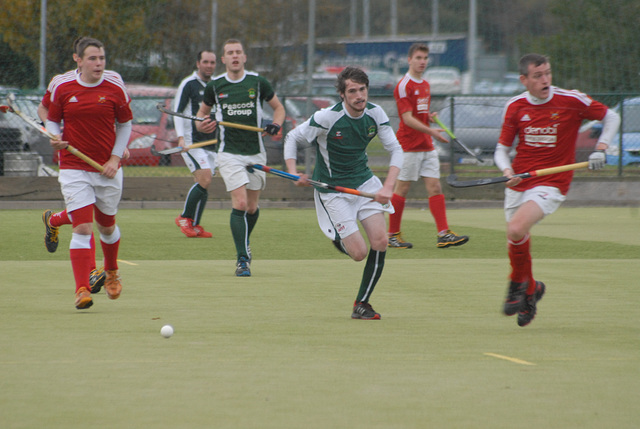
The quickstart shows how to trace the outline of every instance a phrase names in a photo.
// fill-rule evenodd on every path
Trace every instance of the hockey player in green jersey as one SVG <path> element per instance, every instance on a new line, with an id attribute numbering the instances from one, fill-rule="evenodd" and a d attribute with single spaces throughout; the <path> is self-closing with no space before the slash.
<path id="1" fill-rule="evenodd" d="M 227 72 L 211 80 L 205 88 L 204 98 L 197 115 L 208 119 L 195 123 L 199 132 L 211 133 L 221 121 L 261 128 L 263 102 L 267 102 L 273 109 L 273 121 L 264 127 L 264 131 L 272 136 L 278 133 L 285 118 L 285 110 L 274 91 L 272 85 L 264 78 L 253 72 L 245 71 L 246 56 L 241 42 L 232 38 L 225 42 L 221 59 L 225 66 Z M 248 173 L 246 166 L 250 164 L 266 164 L 266 153 L 261 133 L 235 128 L 220 126 L 218 154 L 218 168 L 232 201 L 232 210 L 230 218 L 231 231 L 237 253 L 236 276 L 243 277 L 250 276 L 251 251 L 249 246 L 250 236 L 259 216 L 259 196 L 266 182 L 265 172 Z M 210 115 L 216 105 L 215 118 L 211 120 Z"/>
<path id="2" fill-rule="evenodd" d="M 390 200 L 397 177 L 402 166 L 403 155 L 401 147 L 390 125 L 388 117 L 382 108 L 368 101 L 368 91 L 369 79 L 365 72 L 356 67 L 347 67 L 338 75 L 336 87 L 342 101 L 334 106 L 317 112 L 305 122 L 286 135 L 284 147 L 284 156 L 289 173 L 298 175 L 296 164 L 297 144 L 312 144 L 316 147 L 316 161 L 312 179 L 334 185 L 348 187 L 375 194 L 375 199 L 321 189 L 314 190 L 318 221 L 321 229 L 339 249 L 356 261 L 366 260 L 362 279 L 351 316 L 354 319 L 376 320 L 381 318 L 368 301 L 383 271 L 387 246 L 385 212 L 392 213 L 393 209 Z M 366 151 L 367 145 L 377 135 L 391 156 L 389 169 L 384 184 L 370 171 Z M 302 174 L 296 185 L 309 186 L 306 175 Z M 358 220 L 361 224 L 370 244 L 370 250 L 359 230 Z"/>

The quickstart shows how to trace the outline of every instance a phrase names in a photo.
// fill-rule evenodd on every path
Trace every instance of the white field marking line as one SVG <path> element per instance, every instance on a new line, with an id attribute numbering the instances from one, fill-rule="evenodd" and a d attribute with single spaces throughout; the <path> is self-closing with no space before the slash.
<path id="1" fill-rule="evenodd" d="M 509 361 L 515 363 L 524 365 L 528 365 L 535 366 L 536 364 L 534 363 L 519 359 L 511 357 L 493 353 L 484 353 L 484 356 L 485 355 Z"/>
<path id="2" fill-rule="evenodd" d="M 134 266 L 137 266 L 138 264 L 131 262 L 119 259 L 117 259 L 118 262 L 122 262 L 122 263 Z"/>

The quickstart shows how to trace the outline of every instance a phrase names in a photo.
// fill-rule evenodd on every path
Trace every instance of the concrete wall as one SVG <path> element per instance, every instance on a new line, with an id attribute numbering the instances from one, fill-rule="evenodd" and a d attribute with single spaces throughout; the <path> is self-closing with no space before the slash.
<path id="1" fill-rule="evenodd" d="M 634 178 L 585 180 L 584 178 L 576 178 L 573 183 L 565 205 L 607 205 L 640 206 L 640 178 Z M 183 203 L 188 191 L 193 184 L 193 179 L 189 177 L 167 178 L 130 177 L 125 179 L 123 202 L 147 202 L 146 207 L 161 206 L 163 202 L 174 202 L 178 205 Z M 19 203 L 43 201 L 62 201 L 59 185 L 56 177 L 0 177 L 0 208 L 20 208 L 26 206 Z M 296 187 L 291 181 L 276 177 L 269 177 L 267 187 L 260 198 L 266 203 L 270 201 L 285 206 L 305 205 L 310 206 L 313 199 L 311 189 Z M 502 202 L 504 193 L 504 184 L 499 184 L 466 188 L 451 188 L 443 179 L 443 189 L 449 203 L 463 202 L 490 203 L 494 205 Z M 213 206 L 226 206 L 229 198 L 221 178 L 215 177 L 209 191 L 209 199 Z M 422 183 L 418 182 L 413 185 L 408 196 L 408 205 L 426 206 L 426 192 Z"/>

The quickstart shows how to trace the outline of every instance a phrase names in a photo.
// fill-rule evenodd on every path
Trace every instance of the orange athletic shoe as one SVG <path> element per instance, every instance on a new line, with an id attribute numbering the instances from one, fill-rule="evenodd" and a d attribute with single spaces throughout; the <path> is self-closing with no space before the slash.
<path id="1" fill-rule="evenodd" d="M 192 223 L 193 223 L 192 219 L 183 217 L 179 215 L 175 220 L 176 225 L 180 227 L 182 233 L 184 233 L 187 237 L 192 238 L 198 236 L 198 231 L 193 227 Z"/>
<path id="2" fill-rule="evenodd" d="M 86 287 L 81 287 L 76 293 L 75 305 L 77 309 L 87 309 L 93 305 L 93 301 L 92 300 L 90 291 Z"/>
<path id="3" fill-rule="evenodd" d="M 104 286 L 108 298 L 113 300 L 117 299 L 120 295 L 122 290 L 122 286 L 120 277 L 117 270 L 106 270 L 106 278 Z"/>
<path id="4" fill-rule="evenodd" d="M 193 226 L 193 228 L 197 233 L 197 237 L 204 238 L 212 238 L 212 233 L 205 231 L 202 226 L 198 225 L 197 226 Z"/>

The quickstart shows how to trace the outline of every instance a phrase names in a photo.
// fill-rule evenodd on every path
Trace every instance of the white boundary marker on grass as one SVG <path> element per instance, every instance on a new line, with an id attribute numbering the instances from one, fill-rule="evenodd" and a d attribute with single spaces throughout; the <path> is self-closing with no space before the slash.
<path id="1" fill-rule="evenodd" d="M 498 354 L 488 352 L 483 354 L 492 357 L 509 361 L 515 363 L 525 365 L 530 365 L 535 366 L 536 364 L 534 363 L 519 359 L 502 355 Z"/>

